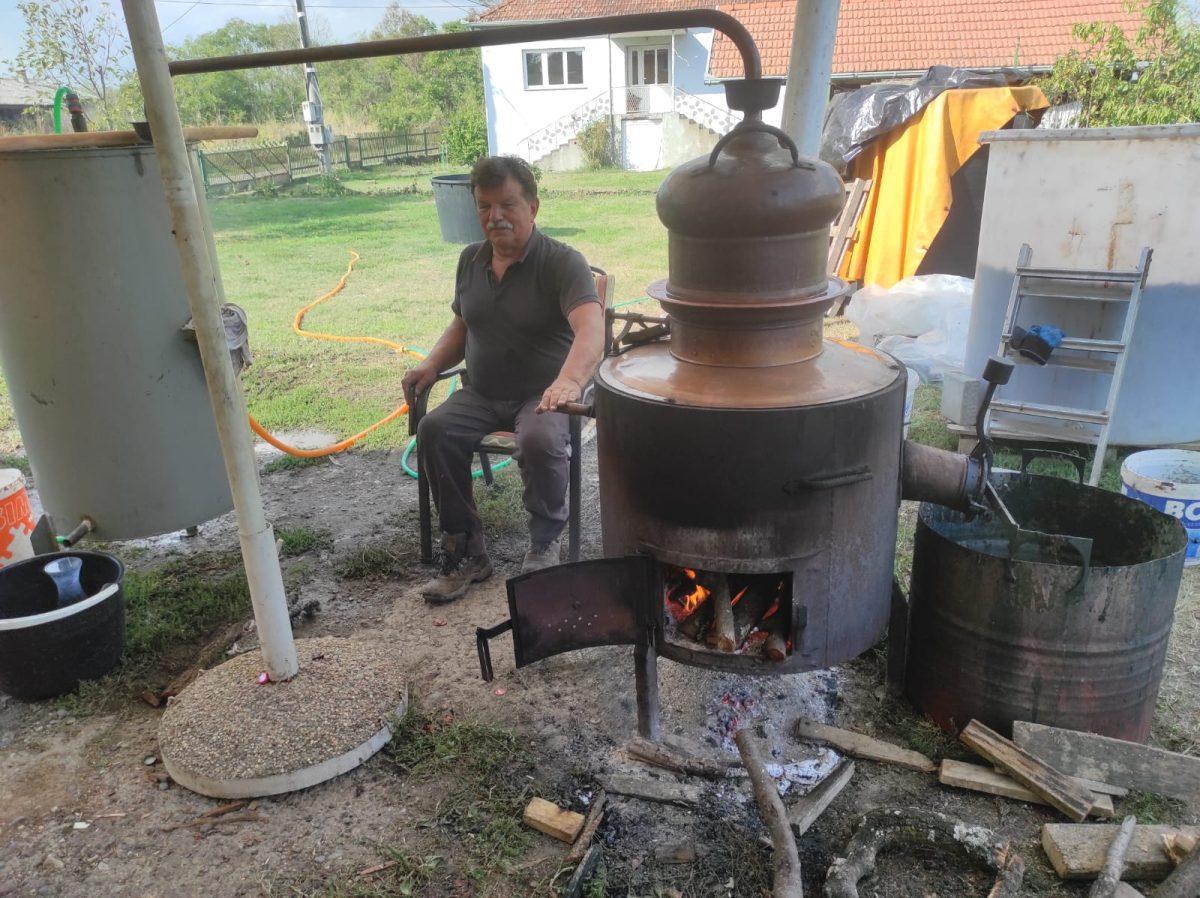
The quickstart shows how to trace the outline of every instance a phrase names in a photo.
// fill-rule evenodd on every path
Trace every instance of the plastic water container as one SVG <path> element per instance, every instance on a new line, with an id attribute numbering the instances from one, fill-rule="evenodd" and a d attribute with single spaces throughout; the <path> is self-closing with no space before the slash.
<path id="1" fill-rule="evenodd" d="M 0 469 L 0 567 L 18 561 L 32 557 L 34 553 L 30 537 L 35 525 L 24 478 L 19 469 Z"/>
<path id="2" fill-rule="evenodd" d="M 1200 564 L 1200 451 L 1162 449 L 1137 452 L 1126 458 L 1121 469 L 1122 493 L 1146 503 L 1180 520 L 1187 530 L 1188 542 L 1185 564 L 1189 566 Z"/>

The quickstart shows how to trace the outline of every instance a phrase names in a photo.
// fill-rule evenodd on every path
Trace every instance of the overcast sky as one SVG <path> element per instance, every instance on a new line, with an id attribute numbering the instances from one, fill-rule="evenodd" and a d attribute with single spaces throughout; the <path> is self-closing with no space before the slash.
<path id="1" fill-rule="evenodd" d="M 252 22 L 273 23 L 285 20 L 295 22 L 294 5 L 288 0 L 154 0 L 167 43 L 178 43 L 186 39 L 217 28 L 232 18 L 241 18 Z M 331 40 L 342 41 L 357 37 L 371 29 L 378 21 L 387 5 L 387 0 L 308 0 L 307 5 L 311 19 L 319 23 L 318 33 L 327 35 Z M 14 58 L 20 45 L 24 22 L 17 8 L 17 0 L 0 0 L 0 74 L 8 74 L 8 61 Z M 402 5 L 413 12 L 427 17 L 438 23 L 466 16 L 468 10 L 480 8 L 471 0 L 403 0 Z M 110 0 L 112 6 L 120 16 L 120 0 Z"/>

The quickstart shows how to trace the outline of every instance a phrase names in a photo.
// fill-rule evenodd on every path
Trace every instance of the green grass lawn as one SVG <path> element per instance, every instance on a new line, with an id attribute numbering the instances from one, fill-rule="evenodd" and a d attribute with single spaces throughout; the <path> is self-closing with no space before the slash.
<path id="1" fill-rule="evenodd" d="M 395 355 L 384 349 L 303 339 L 290 329 L 296 309 L 333 287 L 345 268 L 351 249 L 362 256 L 344 291 L 309 315 L 305 327 L 330 333 L 377 336 L 427 349 L 448 322 L 455 266 L 462 247 L 441 242 L 429 179 L 443 169 L 423 167 L 376 169 L 350 174 L 342 180 L 348 192 L 339 196 L 246 196 L 212 200 L 210 207 L 227 296 L 249 311 L 255 362 L 245 379 L 250 410 L 269 429 L 315 427 L 346 435 L 369 425 L 402 401 L 400 379 L 415 357 Z M 617 278 L 617 302 L 640 298 L 649 282 L 666 274 L 666 235 L 654 213 L 654 193 L 664 173 L 584 172 L 546 174 L 542 179 L 543 201 L 538 221 L 546 234 L 570 243 Z M 392 425 L 373 434 L 362 445 L 378 447 L 394 446 L 408 439 L 404 425 Z"/>

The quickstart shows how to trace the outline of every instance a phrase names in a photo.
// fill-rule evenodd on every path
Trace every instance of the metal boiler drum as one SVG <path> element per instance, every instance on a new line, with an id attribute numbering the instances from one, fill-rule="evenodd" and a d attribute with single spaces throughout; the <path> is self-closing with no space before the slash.
<path id="1" fill-rule="evenodd" d="M 141 147 L 0 152 L 0 364 L 43 505 L 61 533 L 90 517 L 99 539 L 138 538 L 193 526 L 229 511 L 232 503 L 198 350 L 181 329 L 190 317 L 154 150 Z"/>

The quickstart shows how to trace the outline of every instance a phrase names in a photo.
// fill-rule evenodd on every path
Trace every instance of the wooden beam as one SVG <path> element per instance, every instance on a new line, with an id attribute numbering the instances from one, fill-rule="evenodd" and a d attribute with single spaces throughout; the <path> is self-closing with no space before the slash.
<path id="1" fill-rule="evenodd" d="M 24 135 L 0 138 L 0 152 L 68 148 L 91 148 L 137 146 L 141 144 L 150 145 L 140 139 L 134 130 L 122 131 L 101 131 Z M 257 137 L 258 129 L 252 126 L 205 126 L 184 128 L 184 139 L 188 141 L 201 141 L 225 139 L 245 139 Z"/>
<path id="2" fill-rule="evenodd" d="M 635 736 L 626 746 L 626 753 L 633 759 L 687 775 L 695 775 L 716 778 L 727 778 L 732 768 L 726 764 L 707 760 L 667 749 L 661 744 Z"/>
<path id="3" fill-rule="evenodd" d="M 1087 880 L 1096 878 L 1104 865 L 1106 853 L 1119 828 L 1116 824 L 1045 824 L 1042 829 L 1042 845 L 1056 872 L 1062 879 Z M 1164 835 L 1182 833 L 1195 836 L 1200 834 L 1200 826 L 1177 827 L 1158 825 L 1137 825 L 1126 858 L 1125 879 L 1132 881 L 1164 879 L 1174 869 L 1161 840 Z"/>
<path id="4" fill-rule="evenodd" d="M 1121 786 L 1176 797 L 1191 802 L 1200 801 L 1200 759 L 1140 744 L 1097 735 L 1018 721 L 1013 724 L 1014 741 L 1026 750 L 1067 773 L 1111 783 Z"/>
<path id="5" fill-rule="evenodd" d="M 1094 794 L 1080 786 L 1060 771 L 1038 759 L 976 720 L 972 720 L 960 734 L 960 740 L 975 752 L 1002 769 L 1017 782 L 1041 796 L 1050 804 L 1076 822 L 1083 822 L 1091 811 L 1094 801 Z"/>
<path id="6" fill-rule="evenodd" d="M 698 786 L 671 781 L 624 775 L 613 774 L 596 777 L 599 784 L 609 793 L 690 807 L 700 803 L 702 789 Z"/>
<path id="7" fill-rule="evenodd" d="M 804 720 L 795 723 L 794 735 L 802 740 L 826 743 L 854 757 L 904 766 L 927 773 L 935 773 L 938 767 L 931 759 L 917 752 L 902 748 L 872 737 L 827 725 Z"/>
<path id="8" fill-rule="evenodd" d="M 938 780 L 946 785 L 1042 805 L 1050 804 L 1036 793 L 1026 788 L 1007 775 L 984 766 L 966 763 L 950 759 L 942 759 Z M 1109 818 L 1115 813 L 1112 797 L 1106 794 L 1093 792 L 1094 802 L 1089 816 Z M 1084 788 L 1088 788 L 1084 781 L 1075 781 Z"/>
<path id="9" fill-rule="evenodd" d="M 1200 849 L 1193 848 L 1187 856 L 1154 893 L 1154 898 L 1192 898 L 1200 894 Z"/>
<path id="10" fill-rule="evenodd" d="M 788 809 L 787 816 L 793 832 L 797 838 L 803 836 L 834 800 L 851 780 L 855 771 L 854 761 L 844 758 L 832 772 L 809 793 L 803 796 Z"/>
<path id="11" fill-rule="evenodd" d="M 533 797 L 523 812 L 523 820 L 525 824 L 546 834 L 569 844 L 575 841 L 584 825 L 584 818 L 582 814 L 564 809 L 544 799 Z"/>

